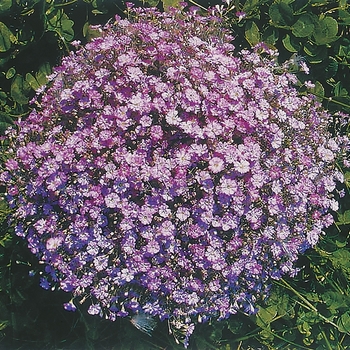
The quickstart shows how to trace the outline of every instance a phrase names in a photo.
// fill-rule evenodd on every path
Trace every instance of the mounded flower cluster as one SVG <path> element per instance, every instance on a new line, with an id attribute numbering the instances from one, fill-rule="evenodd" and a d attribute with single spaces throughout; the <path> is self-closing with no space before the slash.
<path id="1" fill-rule="evenodd" d="M 90 302 L 88 312 L 114 320 L 118 317 L 144 314 L 169 320 L 175 328 L 187 327 L 187 340 L 196 322 L 203 322 L 210 318 L 223 319 L 240 310 L 253 314 L 256 309 L 255 301 L 268 295 L 269 279 L 296 274 L 294 263 L 299 253 L 316 244 L 323 229 L 334 222 L 329 212 L 338 206 L 331 194 L 341 176 L 333 164 L 342 151 L 339 142 L 327 133 L 328 115 L 311 95 L 301 97 L 293 87 L 295 77 L 279 67 L 272 52 L 260 45 L 252 52 L 244 50 L 233 56 L 232 37 L 222 29 L 217 19 L 179 10 L 161 13 L 154 9 L 131 9 L 131 19 L 119 19 L 101 30 L 101 36 L 67 57 L 55 71 L 45 91 L 37 94 L 35 108 L 27 119 L 18 123 L 18 132 L 12 130 L 14 155 L 7 162 L 0 179 L 8 185 L 8 200 L 15 210 L 16 232 L 27 240 L 30 248 L 46 265 L 47 276 L 42 278 L 42 287 L 58 286 L 75 297 L 65 308 L 75 309 L 74 301 Z"/>

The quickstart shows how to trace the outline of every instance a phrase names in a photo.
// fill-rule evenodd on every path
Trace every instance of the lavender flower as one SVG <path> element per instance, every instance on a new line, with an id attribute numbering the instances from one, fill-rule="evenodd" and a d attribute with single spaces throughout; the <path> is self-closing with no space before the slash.
<path id="1" fill-rule="evenodd" d="M 275 54 L 259 44 L 253 52 L 245 50 L 234 57 L 233 38 L 221 28 L 217 19 L 201 17 L 195 12 L 183 13 L 180 9 L 161 14 L 154 9 L 129 9 L 131 19 L 119 19 L 101 30 L 101 35 L 62 61 L 45 90 L 36 97 L 37 106 L 26 120 L 19 121 L 16 139 L 11 132 L 13 142 L 0 179 L 6 179 L 9 203 L 14 210 L 11 220 L 17 221 L 16 233 L 27 239 L 29 247 L 49 268 L 40 283 L 45 288 L 55 285 L 72 294 L 75 301 L 89 303 L 88 312 L 114 320 L 118 317 L 143 315 L 168 319 L 175 329 L 185 329 L 185 346 L 197 320 L 224 319 L 240 310 L 250 313 L 256 312 L 256 302 L 268 294 L 271 279 L 295 274 L 294 262 L 300 252 L 317 244 L 324 227 L 331 224 L 330 210 L 336 207 L 332 194 L 340 175 L 334 164 L 342 156 L 344 139 L 330 137 L 327 131 L 328 115 L 312 95 L 300 97 L 293 87 L 295 77 L 279 67 L 274 58 Z M 72 300 L 64 306 L 69 310 L 76 309 Z"/>

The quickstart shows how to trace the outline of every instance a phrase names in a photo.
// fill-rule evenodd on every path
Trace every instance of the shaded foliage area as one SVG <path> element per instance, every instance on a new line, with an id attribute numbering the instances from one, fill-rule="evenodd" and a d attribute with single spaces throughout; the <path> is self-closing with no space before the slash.
<path id="1" fill-rule="evenodd" d="M 233 31 L 237 31 L 239 39 L 244 37 L 246 42 L 242 41 L 242 46 L 253 45 L 262 41 L 279 50 L 280 60 L 284 61 L 297 56 L 308 64 L 310 68 L 310 75 L 301 77 L 304 81 L 309 79 L 316 83 L 314 92 L 320 99 L 324 99 L 326 107 L 333 111 L 342 109 L 348 113 L 350 109 L 350 84 L 349 80 L 350 46 L 349 34 L 350 18 L 349 3 L 345 0 L 336 1 L 328 0 L 302 0 L 298 1 L 288 0 L 273 1 L 269 0 L 250 0 L 246 1 L 231 1 L 231 10 L 226 14 Z M 245 14 L 243 18 L 238 17 L 236 12 Z"/>
<path id="2" fill-rule="evenodd" d="M 57 65 L 62 57 L 72 49 L 70 43 L 73 39 L 85 42 L 94 36 L 94 31 L 90 29 L 90 25 L 107 22 L 115 13 L 122 13 L 125 5 L 119 1 L 57 1 L 53 0 L 49 1 L 36 0 L 26 1 L 11 1 L 3 1 L 0 8 L 0 103 L 0 130 L 2 134 L 5 128 L 11 121 L 8 116 L 15 118 L 27 115 L 29 110 L 28 102 L 33 95 L 35 90 L 46 83 L 46 75 L 50 73 L 52 66 Z"/>
<path id="3" fill-rule="evenodd" d="M 337 223 L 331 227 L 316 248 L 307 252 L 298 262 L 302 269 L 297 277 L 275 283 L 271 296 L 253 318 L 240 313 L 224 322 L 201 325 L 194 334 L 189 348 L 196 349 L 304 349 L 350 349 L 350 246 L 349 242 L 350 212 L 349 190 L 350 182 L 350 171 L 343 169 L 345 177 L 344 191 L 346 195 L 340 201 L 339 211 L 335 214 Z M 159 324 L 152 337 L 140 332 L 127 320 L 119 320 L 113 323 L 88 315 L 82 305 L 75 314 L 64 310 L 62 305 L 67 299 L 66 294 L 59 291 L 54 292 L 42 290 L 39 286 L 39 278 L 42 267 L 27 249 L 24 242 L 14 236 L 6 221 L 8 210 L 5 201 L 0 201 L 0 348 L 11 349 L 182 349 L 169 334 L 167 323 Z M 350 8 L 346 0 L 335 1 L 321 0 L 253 0 L 241 1 L 231 1 L 228 13 L 224 13 L 228 24 L 236 35 L 240 48 L 253 45 L 262 40 L 279 50 L 281 61 L 301 56 L 310 68 L 310 75 L 299 74 L 300 81 L 310 80 L 316 83 L 314 92 L 330 110 L 350 112 L 350 42 L 349 38 L 350 18 Z M 72 48 L 70 41 L 80 40 L 84 43 L 97 34 L 90 25 L 105 23 L 117 13 L 122 15 L 126 4 L 117 0 L 86 0 L 82 1 L 50 0 L 3 0 L 0 4 L 0 134 L 17 118 L 26 116 L 30 110 L 30 100 L 36 90 L 46 82 L 46 76 L 51 70 Z M 150 5 L 162 8 L 177 4 L 176 0 L 134 2 L 138 5 Z M 349 125 L 343 123 L 341 133 L 349 133 Z M 208 1 L 197 1 L 197 5 L 208 8 Z M 213 1 L 210 5 L 218 5 L 220 1 Z"/>

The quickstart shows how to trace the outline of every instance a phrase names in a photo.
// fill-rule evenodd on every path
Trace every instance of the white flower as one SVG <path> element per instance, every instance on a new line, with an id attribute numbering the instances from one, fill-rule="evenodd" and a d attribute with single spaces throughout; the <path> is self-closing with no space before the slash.
<path id="1" fill-rule="evenodd" d="M 242 160 L 234 163 L 235 170 L 242 174 L 249 172 L 250 168 L 250 163 L 246 160 Z"/>

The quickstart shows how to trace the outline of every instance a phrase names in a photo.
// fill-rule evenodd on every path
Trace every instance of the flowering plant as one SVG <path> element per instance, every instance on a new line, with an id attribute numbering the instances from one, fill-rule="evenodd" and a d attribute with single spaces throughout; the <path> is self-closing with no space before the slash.
<path id="1" fill-rule="evenodd" d="M 8 134 L 13 141 L 1 180 L 7 184 L 7 198 L 14 211 L 17 235 L 25 237 L 31 250 L 46 264 L 46 275 L 40 282 L 45 289 L 55 285 L 74 296 L 64 308 L 75 310 L 74 300 L 90 302 L 88 312 L 112 319 L 139 314 L 167 319 L 173 328 L 186 328 L 185 346 L 197 321 L 204 322 L 210 318 L 223 319 L 241 310 L 250 314 L 256 311 L 256 301 L 268 295 L 269 280 L 296 273 L 294 263 L 299 253 L 316 244 L 323 229 L 334 221 L 329 211 L 337 209 L 337 203 L 331 194 L 341 176 L 334 164 L 343 151 L 341 140 L 330 136 L 327 131 L 328 115 L 313 96 L 299 96 L 293 85 L 297 79 L 277 65 L 274 52 L 259 44 L 253 52 L 244 50 L 233 56 L 232 37 L 224 30 L 216 17 L 202 17 L 193 11 L 172 10 L 163 14 L 154 9 L 130 9 L 132 20 L 118 19 L 101 30 L 101 36 L 64 59 L 51 77 L 48 86 L 35 97 L 36 108 Z"/>

